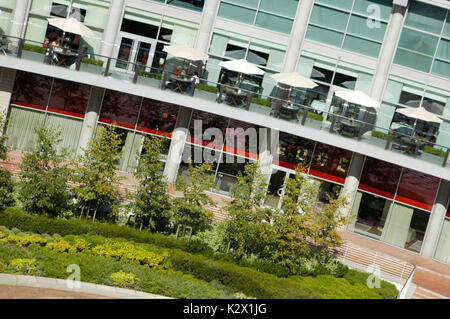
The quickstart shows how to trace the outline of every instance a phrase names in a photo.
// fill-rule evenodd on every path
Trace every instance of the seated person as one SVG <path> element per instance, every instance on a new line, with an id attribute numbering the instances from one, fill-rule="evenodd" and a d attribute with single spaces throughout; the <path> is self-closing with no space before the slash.
<path id="1" fill-rule="evenodd" d="M 185 72 L 182 66 L 180 65 L 179 65 L 174 72 L 175 75 L 178 76 L 184 76 L 185 74 Z"/>
<path id="2" fill-rule="evenodd" d="M 59 48 L 60 44 L 60 39 L 58 38 L 50 42 L 49 46 L 51 51 L 52 50 L 55 48 Z M 54 61 L 59 62 L 57 55 L 55 52 L 51 52 L 51 59 Z"/>

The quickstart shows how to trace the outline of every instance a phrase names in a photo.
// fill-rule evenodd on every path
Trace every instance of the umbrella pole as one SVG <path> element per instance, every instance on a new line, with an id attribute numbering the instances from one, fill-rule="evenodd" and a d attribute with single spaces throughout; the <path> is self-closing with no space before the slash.
<path id="1" fill-rule="evenodd" d="M 418 120 L 416 117 L 413 130 L 413 136 L 412 134 L 413 138 L 416 134 L 416 129 Z"/>

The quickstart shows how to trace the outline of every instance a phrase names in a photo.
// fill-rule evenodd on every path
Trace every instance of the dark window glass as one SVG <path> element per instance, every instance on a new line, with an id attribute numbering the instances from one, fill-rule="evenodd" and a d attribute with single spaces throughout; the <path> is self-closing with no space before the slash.
<path id="1" fill-rule="evenodd" d="M 239 171 L 243 171 L 246 164 L 250 162 L 250 160 L 245 158 L 240 157 L 236 157 L 229 154 L 223 154 L 223 158 L 224 157 L 219 165 L 218 171 L 215 182 L 216 188 L 228 194 L 233 184 L 237 183 L 237 175 Z"/>
<path id="2" fill-rule="evenodd" d="M 418 209 L 414 209 L 409 229 L 408 234 L 407 240 L 405 244 L 405 248 L 416 252 L 420 252 L 422 247 L 423 242 L 426 229 L 428 224 L 430 213 Z"/>
<path id="3" fill-rule="evenodd" d="M 394 198 L 397 187 L 400 177 L 401 171 L 401 167 L 387 162 L 368 157 L 366 159 L 360 182 L 359 189 L 367 191 L 382 196 L 392 199 Z"/>
<path id="4" fill-rule="evenodd" d="M 310 172 L 311 175 L 335 182 L 343 184 L 345 180 L 350 162 L 352 153 L 351 151 L 346 150 L 325 144 L 318 143 L 316 147 L 311 165 Z"/>
<path id="5" fill-rule="evenodd" d="M 228 123 L 228 118 L 213 114 L 205 112 L 197 111 L 193 111 L 190 123 L 189 130 L 191 135 L 190 140 L 191 143 L 199 144 L 213 148 L 217 149 L 221 148 L 224 142 L 223 138 L 225 134 Z M 197 132 L 195 130 L 195 125 L 198 125 Z M 216 136 L 212 135 L 216 131 Z M 207 136 L 210 132 L 212 136 Z M 207 134 L 206 136 L 205 133 L 207 129 Z M 201 136 L 195 136 L 201 134 Z"/>
<path id="6" fill-rule="evenodd" d="M 279 139 L 279 150 L 278 159 L 279 160 L 275 159 L 273 164 L 292 169 L 295 169 L 298 164 L 305 164 L 307 167 L 310 164 L 314 147 L 314 141 L 282 132 L 280 132 Z"/>
<path id="7" fill-rule="evenodd" d="M 158 41 L 159 40 L 170 43 L 171 42 L 172 32 L 174 32 L 170 29 L 166 29 L 168 28 L 161 27 L 160 32 L 158 37 Z"/>
<path id="8" fill-rule="evenodd" d="M 53 85 L 48 110 L 51 111 L 80 117 L 84 117 L 85 112 L 89 96 L 90 89 L 88 85 L 81 84 L 73 82 L 66 81 L 55 79 Z"/>
<path id="9" fill-rule="evenodd" d="M 74 18 L 80 22 L 84 22 L 86 14 L 86 10 L 84 9 L 73 7 L 72 6 L 70 16 L 68 17 Z"/>
<path id="10" fill-rule="evenodd" d="M 314 80 L 317 80 L 322 82 L 331 83 L 333 75 L 333 71 L 332 71 L 315 66 L 314 66 L 311 74 L 311 78 Z"/>
<path id="11" fill-rule="evenodd" d="M 158 30 L 159 27 L 153 25 L 140 22 L 124 18 L 122 21 L 121 30 L 122 31 L 146 37 L 155 39 L 157 38 Z"/>
<path id="12" fill-rule="evenodd" d="M 50 15 L 53 16 L 64 18 L 66 18 L 67 17 L 68 7 L 69 6 L 57 3 L 52 2 L 51 10 Z"/>
<path id="13" fill-rule="evenodd" d="M 15 83 L 11 99 L 11 103 L 34 108 L 41 109 L 45 110 L 47 105 L 50 92 L 51 84 L 51 78 L 41 75 L 19 71 L 18 70 L 16 77 Z"/>
<path id="14" fill-rule="evenodd" d="M 337 198 L 342 188 L 342 186 L 334 183 L 324 181 L 320 181 L 319 192 L 317 199 L 319 204 L 325 204 L 329 203 L 330 198 L 333 199 L 333 198 Z"/>
<path id="15" fill-rule="evenodd" d="M 121 126 L 128 128 L 134 129 L 136 122 L 142 98 L 138 96 L 133 95 L 111 90 L 107 90 L 105 94 L 103 102 L 99 121 L 107 123 L 111 123 L 116 122 L 116 125 Z"/>
<path id="16" fill-rule="evenodd" d="M 138 123 L 137 129 L 146 132 L 157 134 L 166 134 L 170 135 L 175 127 L 177 116 L 179 106 L 176 105 L 155 100 L 151 99 L 144 98 Z"/>
<path id="17" fill-rule="evenodd" d="M 408 169 L 404 169 L 397 194 L 396 200 L 404 203 L 430 211 L 431 211 L 439 185 L 439 178 L 435 177 L 416 171 Z"/>
<path id="18" fill-rule="evenodd" d="M 392 202 L 380 197 L 365 193 L 358 193 L 357 197 L 361 196 L 360 200 L 360 204 L 357 217 L 355 223 L 355 231 L 378 239 L 381 237 L 383 230 Z"/>
<path id="19" fill-rule="evenodd" d="M 336 72 L 335 75 L 333 82 L 333 84 L 347 88 L 351 89 L 355 89 L 354 88 L 356 82 L 356 78 L 354 77 L 343 74 Z"/>
<path id="20" fill-rule="evenodd" d="M 231 119 L 228 128 L 226 132 L 226 137 L 224 151 L 246 157 L 256 159 L 259 152 L 261 140 L 265 137 L 264 131 L 265 131 L 262 127 L 253 125 L 248 123 L 236 120 Z"/>
<path id="21" fill-rule="evenodd" d="M 182 160 L 179 167 L 178 173 L 181 177 L 186 178 L 190 177 L 189 166 L 189 161 L 192 161 L 193 166 L 197 167 L 205 162 L 212 164 L 212 169 L 207 174 L 214 175 L 217 167 L 217 163 L 219 162 L 221 153 L 218 151 L 204 148 L 200 147 L 190 144 L 186 144 L 182 156 Z"/>
<path id="22" fill-rule="evenodd" d="M 413 107 L 417 107 L 420 105 L 421 97 L 421 96 L 411 93 L 404 91 L 402 91 L 399 99 L 399 103 L 402 104 Z"/>

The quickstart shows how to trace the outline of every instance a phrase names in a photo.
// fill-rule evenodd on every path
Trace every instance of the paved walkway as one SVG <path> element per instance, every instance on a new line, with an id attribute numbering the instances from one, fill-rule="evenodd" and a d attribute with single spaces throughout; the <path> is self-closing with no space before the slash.
<path id="1" fill-rule="evenodd" d="M 0 274 L 0 299 L 15 299 L 19 298 L 32 299 L 98 299 L 172 299 L 163 296 L 127 289 L 83 282 L 80 282 L 79 288 L 71 288 L 71 281 L 60 279 L 8 274 Z"/>
<path id="2" fill-rule="evenodd" d="M 413 283 L 418 286 L 417 290 L 422 291 L 426 291 L 440 295 L 447 298 L 450 298 L 450 265 L 445 264 L 434 260 L 424 258 L 418 254 L 386 244 L 376 240 L 371 239 L 367 237 L 345 231 L 341 231 L 340 234 L 344 240 L 359 246 L 391 256 L 397 259 L 403 260 L 416 265 L 416 269 L 413 279 Z"/>

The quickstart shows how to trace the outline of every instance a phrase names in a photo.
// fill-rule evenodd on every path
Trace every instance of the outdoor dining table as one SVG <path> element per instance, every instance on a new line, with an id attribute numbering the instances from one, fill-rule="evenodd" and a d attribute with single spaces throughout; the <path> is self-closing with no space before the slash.
<path id="1" fill-rule="evenodd" d="M 170 79 L 174 82 L 175 86 L 172 90 L 175 91 L 179 90 L 181 94 L 182 93 L 186 90 L 186 89 L 188 85 L 192 82 L 192 79 L 190 77 L 180 76 L 174 74 L 170 74 Z"/>
<path id="2" fill-rule="evenodd" d="M 299 107 L 291 103 L 282 103 L 280 109 L 280 116 L 288 117 L 289 118 L 298 120 L 298 113 L 300 109 Z"/>
<path id="3" fill-rule="evenodd" d="M 56 65 L 63 65 L 66 67 L 70 67 L 76 60 L 78 56 L 78 54 L 74 53 L 69 50 L 64 49 L 60 49 L 54 48 L 53 51 L 56 54 L 57 58 Z"/>
<path id="4" fill-rule="evenodd" d="M 339 122 L 341 125 L 340 131 L 341 135 L 346 135 L 351 137 L 355 137 L 358 133 L 362 126 L 362 123 L 351 120 L 341 119 L 343 120 L 339 120 Z"/>
<path id="5" fill-rule="evenodd" d="M 235 106 L 238 107 L 245 104 L 245 101 L 248 96 L 248 93 L 237 88 L 232 88 L 226 87 L 225 90 L 224 89 L 228 101 Z"/>

